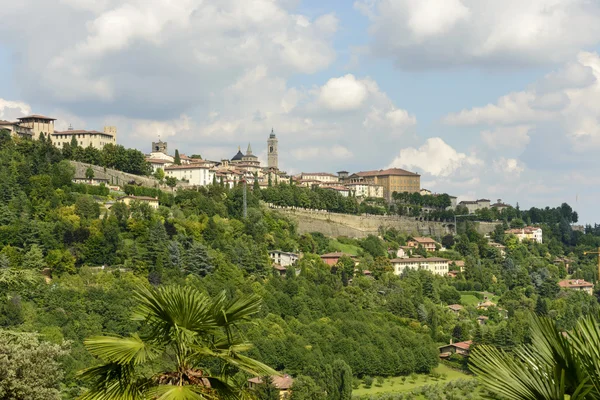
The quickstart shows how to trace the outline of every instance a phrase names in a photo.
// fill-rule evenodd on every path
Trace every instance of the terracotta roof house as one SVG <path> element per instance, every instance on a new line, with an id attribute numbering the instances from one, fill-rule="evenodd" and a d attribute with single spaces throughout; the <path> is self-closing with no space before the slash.
<path id="1" fill-rule="evenodd" d="M 451 305 L 446 306 L 457 315 L 463 308 L 463 306 L 458 304 L 453 304 Z"/>
<path id="2" fill-rule="evenodd" d="M 342 256 L 347 256 L 355 260 L 356 263 L 356 256 L 347 253 L 339 252 L 332 252 L 334 253 L 329 253 L 321 255 L 320 258 L 327 264 L 331 266 L 335 265 L 339 260 Z"/>
<path id="3" fill-rule="evenodd" d="M 478 304 L 477 309 L 483 309 L 487 310 L 490 307 L 495 307 L 496 305 L 496 304 L 488 300 L 489 301 L 486 301 Z"/>
<path id="4" fill-rule="evenodd" d="M 470 348 L 472 344 L 471 340 L 462 342 L 455 343 L 451 343 L 447 345 L 439 347 L 440 353 L 440 358 L 446 358 L 453 354 L 456 354 L 468 357 L 470 353 Z"/>
<path id="5" fill-rule="evenodd" d="M 288 399 L 291 395 L 291 389 L 295 380 L 290 376 L 285 374 L 280 376 L 271 376 L 271 382 L 275 388 L 279 389 L 279 395 L 280 399 Z M 256 377 L 248 379 L 248 385 L 250 389 L 256 389 L 260 385 L 264 384 L 263 378 L 259 377 Z"/>
<path id="6" fill-rule="evenodd" d="M 415 248 L 419 246 L 419 245 L 423 247 L 427 251 L 435 251 L 436 249 L 437 242 L 433 239 L 428 237 L 415 237 L 412 239 L 407 241 L 407 245 L 412 248 Z"/>
<path id="7" fill-rule="evenodd" d="M 477 319 L 478 323 L 481 325 L 485 325 L 489 319 L 489 317 L 485 316 L 479 316 Z"/>
<path id="8" fill-rule="evenodd" d="M 561 288 L 576 290 L 583 291 L 591 295 L 593 294 L 593 284 L 580 279 L 569 279 L 565 280 L 561 280 L 558 284 Z"/>

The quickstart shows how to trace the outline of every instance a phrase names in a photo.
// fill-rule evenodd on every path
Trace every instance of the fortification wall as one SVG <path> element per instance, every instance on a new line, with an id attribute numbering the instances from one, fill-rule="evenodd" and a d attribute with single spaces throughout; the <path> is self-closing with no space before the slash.
<path id="1" fill-rule="evenodd" d="M 380 227 L 395 228 L 401 232 L 410 235 L 440 237 L 454 232 L 454 222 L 442 222 L 421 220 L 417 218 L 394 216 L 358 215 L 340 214 L 317 210 L 310 210 L 287 208 L 275 208 L 279 211 L 294 218 L 298 223 L 299 233 L 320 232 L 328 236 L 346 236 L 356 238 L 362 238 L 372 234 L 377 235 Z M 485 234 L 493 231 L 497 224 L 486 222 L 479 222 L 476 227 L 480 233 Z"/>
<path id="2" fill-rule="evenodd" d="M 104 167 L 75 161 L 70 161 L 76 170 L 75 177 L 85 177 L 85 173 L 88 167 L 91 167 L 94 171 L 94 178 L 107 179 L 109 184 L 122 186 L 133 180 L 138 184 L 149 187 L 158 187 L 159 185 L 158 181 L 151 177 L 146 177 L 127 173 L 111 169 L 105 169 Z"/>

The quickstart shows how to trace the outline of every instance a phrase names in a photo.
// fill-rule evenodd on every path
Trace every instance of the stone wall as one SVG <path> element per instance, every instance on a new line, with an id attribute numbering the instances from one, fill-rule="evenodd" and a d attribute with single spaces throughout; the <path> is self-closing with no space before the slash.
<path id="1" fill-rule="evenodd" d="M 149 187 L 158 187 L 159 184 L 157 180 L 151 177 L 148 177 L 131 174 L 111 169 L 106 169 L 103 167 L 74 161 L 70 161 L 76 170 L 75 177 L 85 177 L 85 173 L 88 167 L 91 167 L 94 171 L 94 178 L 108 179 L 108 184 L 122 186 L 133 180 L 138 184 Z"/>
<path id="2" fill-rule="evenodd" d="M 396 228 L 403 233 L 418 236 L 430 236 L 440 238 L 446 234 L 455 232 L 453 222 L 443 222 L 425 221 L 418 218 L 394 216 L 360 215 L 339 214 L 318 210 L 310 210 L 286 208 L 275 208 L 279 211 L 295 219 L 298 223 L 298 229 L 299 233 L 320 232 L 327 236 L 346 236 L 356 238 L 362 238 L 372 234 L 377 235 L 380 227 Z M 497 223 L 479 222 L 477 226 L 478 231 L 483 234 L 492 232 Z"/>

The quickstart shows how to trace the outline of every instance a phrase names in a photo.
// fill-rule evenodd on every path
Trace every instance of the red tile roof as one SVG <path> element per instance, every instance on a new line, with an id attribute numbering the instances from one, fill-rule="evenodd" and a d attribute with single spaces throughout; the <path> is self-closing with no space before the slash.
<path id="1" fill-rule="evenodd" d="M 471 340 L 468 341 L 460 342 L 452 344 L 454 346 L 461 349 L 465 350 L 469 350 L 470 346 L 471 346 L 472 342 Z"/>
<path id="2" fill-rule="evenodd" d="M 169 170 L 188 169 L 210 169 L 210 167 L 203 165 L 199 165 L 195 163 L 191 164 L 181 165 L 172 165 L 168 167 L 165 168 L 165 170 Z"/>
<path id="3" fill-rule="evenodd" d="M 400 258 L 392 259 L 391 262 L 394 263 L 405 263 L 424 262 L 448 262 L 449 260 L 447 259 L 435 257 L 431 257 L 429 258 Z"/>
<path id="4" fill-rule="evenodd" d="M 286 374 L 282 376 L 271 376 L 272 383 L 277 389 L 284 390 L 290 389 L 292 386 L 294 381 L 292 377 Z M 262 378 L 258 377 L 248 379 L 248 382 L 256 384 L 263 384 Z"/>
<path id="5" fill-rule="evenodd" d="M 571 279 L 569 280 L 563 280 L 558 283 L 559 286 L 565 288 L 570 288 L 587 287 L 591 287 L 595 286 L 593 284 L 581 279 Z"/>
<path id="6" fill-rule="evenodd" d="M 411 240 L 419 243 L 437 243 L 434 239 L 427 237 L 415 237 Z"/>
<path id="7" fill-rule="evenodd" d="M 56 131 L 52 134 L 54 135 L 61 134 L 69 135 L 67 134 L 101 134 L 109 136 L 113 136 L 113 135 L 98 131 L 94 130 L 89 131 L 87 130 L 68 130 L 66 131 Z"/>

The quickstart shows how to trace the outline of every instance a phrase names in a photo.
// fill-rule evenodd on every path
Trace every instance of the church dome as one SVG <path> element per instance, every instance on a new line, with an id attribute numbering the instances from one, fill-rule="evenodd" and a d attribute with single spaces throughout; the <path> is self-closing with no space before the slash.
<path id="1" fill-rule="evenodd" d="M 231 160 L 232 161 L 241 161 L 244 156 L 242 152 L 239 149 L 237 153 Z"/>

